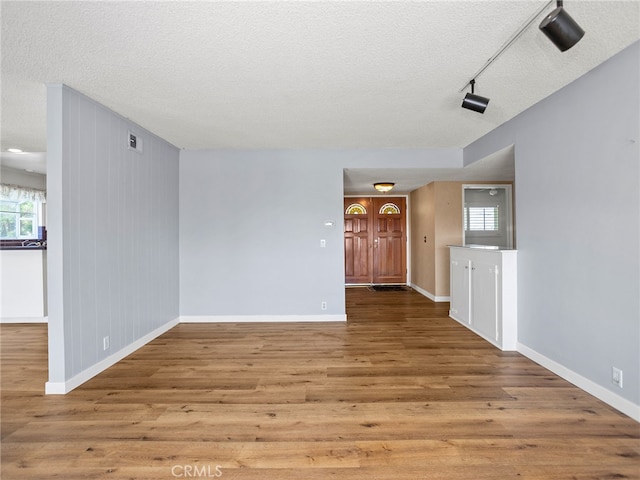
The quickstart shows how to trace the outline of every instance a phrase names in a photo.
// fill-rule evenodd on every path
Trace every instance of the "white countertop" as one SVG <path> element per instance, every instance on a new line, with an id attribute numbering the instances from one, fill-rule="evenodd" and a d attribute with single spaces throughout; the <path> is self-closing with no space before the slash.
<path id="1" fill-rule="evenodd" d="M 495 250 L 504 251 L 511 251 L 516 249 L 502 247 L 498 246 L 483 245 L 475 244 L 471 244 L 469 245 L 448 245 L 448 247 L 459 248 L 477 249 L 486 250 L 492 250 L 497 251 Z"/>

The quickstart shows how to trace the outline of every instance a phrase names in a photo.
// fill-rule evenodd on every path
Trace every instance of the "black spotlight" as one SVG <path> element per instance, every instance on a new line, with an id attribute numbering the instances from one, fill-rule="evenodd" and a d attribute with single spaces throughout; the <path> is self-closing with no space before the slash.
<path id="1" fill-rule="evenodd" d="M 488 98 L 477 95 L 474 94 L 475 79 L 470 80 L 471 89 L 471 93 L 467 93 L 464 98 L 462 104 L 462 108 L 469 109 L 483 114 L 486 108 L 489 102 Z"/>
<path id="2" fill-rule="evenodd" d="M 557 8 L 552 11 L 541 23 L 539 27 L 542 32 L 554 43 L 559 50 L 564 52 L 572 47 L 584 36 L 585 32 L 562 7 L 562 0 L 557 0 Z"/>

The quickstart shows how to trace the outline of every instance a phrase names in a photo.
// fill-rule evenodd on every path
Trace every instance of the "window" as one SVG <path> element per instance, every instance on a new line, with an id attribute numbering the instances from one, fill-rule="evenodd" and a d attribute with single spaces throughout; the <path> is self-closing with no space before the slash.
<path id="1" fill-rule="evenodd" d="M 34 239 L 38 238 L 38 226 L 42 224 L 40 220 L 43 205 L 46 200 L 44 191 L 13 185 L 2 184 L 0 187 L 0 239 L 5 240 L 13 240 Z"/>
<path id="2" fill-rule="evenodd" d="M 35 202 L 30 201 L 16 202 L 2 200 L 0 203 L 0 238 L 5 239 L 16 239 L 37 238 L 37 218 Z"/>
<path id="3" fill-rule="evenodd" d="M 383 205 L 382 206 L 379 211 L 379 214 L 399 214 L 401 213 L 399 208 L 396 204 L 392 203 L 387 203 Z"/>
<path id="4" fill-rule="evenodd" d="M 499 206 L 477 207 L 473 207 L 465 206 L 464 213 L 464 223 L 466 231 L 485 232 L 497 232 L 499 229 Z"/>
<path id="5" fill-rule="evenodd" d="M 359 214 L 366 215 L 367 212 L 365 207 L 363 205 L 356 203 L 350 205 L 346 208 L 345 213 L 348 215 L 357 215 Z"/>

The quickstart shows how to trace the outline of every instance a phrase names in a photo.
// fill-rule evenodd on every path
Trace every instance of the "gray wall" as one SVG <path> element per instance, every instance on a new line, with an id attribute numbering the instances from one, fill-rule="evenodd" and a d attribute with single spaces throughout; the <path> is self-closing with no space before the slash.
<path id="1" fill-rule="evenodd" d="M 182 316 L 311 315 L 345 315 L 344 284 L 343 207 L 343 168 L 395 168 L 462 167 L 461 149 L 426 149 L 422 150 L 307 150 L 257 151 L 182 151 L 180 159 L 180 312 Z M 333 228 L 324 227 L 325 220 L 336 222 Z M 322 300 L 327 302 L 327 311 L 320 310 Z M 320 239 L 326 239 L 326 248 L 320 248 Z"/>
<path id="2" fill-rule="evenodd" d="M 465 165 L 515 142 L 518 279 L 519 342 L 582 376 L 640 406 L 640 172 L 639 167 L 640 43 L 636 42 L 621 53 L 465 149 Z M 624 370 L 624 388 L 620 389 L 611 383 L 611 366 Z"/>
<path id="3" fill-rule="evenodd" d="M 46 176 L 42 174 L 34 172 L 27 172 L 23 170 L 2 166 L 0 166 L 0 181 L 5 184 L 17 185 L 42 190 L 46 190 Z"/>
<path id="4" fill-rule="evenodd" d="M 178 317 L 178 149 L 72 89 L 61 85 L 49 85 L 48 90 L 48 171 L 47 180 L 48 206 L 49 350 L 49 381 L 55 383 L 67 382 L 72 377 L 91 368 L 106 357 L 130 345 L 145 335 Z M 144 141 L 142 154 L 127 150 L 127 133 L 130 128 Z M 110 349 L 103 351 L 103 336 L 110 336 Z"/>

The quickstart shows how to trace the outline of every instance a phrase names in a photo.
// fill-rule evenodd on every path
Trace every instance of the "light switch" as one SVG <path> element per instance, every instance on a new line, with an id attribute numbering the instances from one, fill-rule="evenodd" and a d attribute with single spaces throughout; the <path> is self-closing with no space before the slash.
<path id="1" fill-rule="evenodd" d="M 320 246 L 321 248 L 325 248 L 326 246 L 326 241 L 325 239 L 321 239 L 320 242 Z"/>

